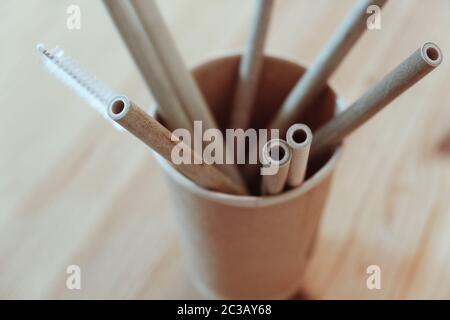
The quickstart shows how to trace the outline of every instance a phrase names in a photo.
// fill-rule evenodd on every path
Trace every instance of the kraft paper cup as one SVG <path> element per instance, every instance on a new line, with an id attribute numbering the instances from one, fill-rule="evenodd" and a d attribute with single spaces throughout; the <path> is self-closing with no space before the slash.
<path id="1" fill-rule="evenodd" d="M 173 169 L 163 158 L 157 157 L 166 174 L 173 207 L 179 223 L 183 248 L 194 284 L 207 298 L 230 299 L 283 299 L 291 296 L 299 290 L 306 265 L 311 255 L 330 187 L 333 173 L 340 153 L 339 148 L 310 166 L 305 183 L 298 188 L 273 196 L 238 196 L 209 191 L 198 186 Z M 226 126 L 237 76 L 240 56 L 232 55 L 210 60 L 193 69 L 193 74 L 204 96 L 222 129 Z M 304 71 L 298 64 L 280 58 L 266 56 L 253 121 L 253 128 L 264 128 L 282 102 Z M 319 102 L 303 119 L 313 130 L 332 118 L 342 105 L 331 88 L 326 87 Z"/>

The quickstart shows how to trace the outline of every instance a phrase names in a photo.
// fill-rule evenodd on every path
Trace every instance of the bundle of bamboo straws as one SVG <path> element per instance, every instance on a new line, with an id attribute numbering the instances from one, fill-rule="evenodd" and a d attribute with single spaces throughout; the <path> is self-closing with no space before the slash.
<path id="1" fill-rule="evenodd" d="M 297 119 L 318 100 L 330 77 L 367 28 L 367 7 L 374 5 L 383 7 L 388 0 L 359 0 L 341 25 L 288 95 L 276 116 L 269 125 L 268 129 L 279 129 L 283 139 L 271 139 L 263 146 L 261 156 L 265 164 L 276 165 L 278 169 L 275 175 L 263 175 L 260 192 L 269 195 L 279 194 L 286 189 L 298 187 L 303 183 L 308 165 L 318 157 L 339 145 L 343 139 L 430 72 L 442 62 L 442 53 L 438 46 L 427 42 L 371 88 L 346 109 L 317 130 L 313 134 L 307 124 L 293 123 L 292 119 Z M 108 105 L 107 115 L 170 162 L 172 149 L 181 144 L 169 129 L 183 128 L 192 132 L 194 121 L 202 121 L 204 129 L 218 128 L 216 121 L 212 115 L 193 77 L 183 62 L 168 29 L 161 16 L 154 0 L 104 0 L 105 5 L 157 103 L 159 113 L 167 128 L 150 116 L 125 96 L 115 96 Z M 258 108 L 255 104 L 264 55 L 264 46 L 274 0 L 255 0 L 255 10 L 248 44 L 240 62 L 239 76 L 230 113 L 230 128 L 248 129 L 253 111 Z M 172 164 L 176 169 L 197 184 L 209 190 L 240 195 L 248 195 L 249 176 L 236 165 L 208 165 L 200 160 L 200 164 Z M 186 145 L 182 148 L 193 157 L 202 157 Z"/>

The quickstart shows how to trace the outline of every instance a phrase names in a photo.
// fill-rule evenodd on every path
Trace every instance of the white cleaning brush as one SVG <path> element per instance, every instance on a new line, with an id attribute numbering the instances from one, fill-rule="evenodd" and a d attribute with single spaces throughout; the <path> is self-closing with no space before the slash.
<path id="1" fill-rule="evenodd" d="M 109 118 L 107 112 L 107 108 L 110 100 L 117 95 L 109 88 L 90 74 L 81 68 L 81 66 L 72 58 L 64 56 L 63 50 L 57 47 L 48 51 L 43 44 L 38 44 L 37 49 L 41 56 L 44 65 L 49 72 L 61 80 L 64 84 L 88 103 L 92 107 L 96 110 L 118 130 L 123 130 L 123 128 Z"/>

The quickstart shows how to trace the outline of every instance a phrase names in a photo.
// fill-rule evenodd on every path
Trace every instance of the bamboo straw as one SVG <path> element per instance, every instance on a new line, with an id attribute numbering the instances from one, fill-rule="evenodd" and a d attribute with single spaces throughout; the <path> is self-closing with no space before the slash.
<path id="1" fill-rule="evenodd" d="M 158 105 L 160 113 L 166 123 L 171 130 L 178 128 L 185 128 L 191 131 L 193 125 L 189 120 L 182 107 L 159 60 L 156 49 L 148 39 L 145 32 L 139 22 L 129 2 L 120 0 L 104 0 L 104 3 L 110 14 L 116 26 L 133 57 L 149 89 L 153 95 Z"/>
<path id="2" fill-rule="evenodd" d="M 379 111 L 437 67 L 443 61 L 443 56 L 439 47 L 433 43 L 425 43 L 409 57 L 370 89 L 347 109 L 318 130 L 315 134 L 314 141 L 311 148 L 311 157 L 314 158 L 329 150 L 339 144 L 345 136 L 352 132 L 367 121 Z"/>
<path id="3" fill-rule="evenodd" d="M 204 98 L 190 72 L 186 67 L 181 55 L 177 48 L 172 36 L 164 21 L 154 0 L 131 0 L 131 4 L 134 8 L 135 12 L 156 52 L 162 65 L 166 72 L 174 90 L 191 123 L 195 121 L 202 121 L 203 130 L 219 128 Z M 236 165 L 229 164 L 218 166 L 218 169 L 227 174 L 237 183 L 242 186 L 246 185 Z"/>
<path id="4" fill-rule="evenodd" d="M 291 152 L 285 140 L 280 139 L 271 139 L 263 146 L 262 153 L 262 158 L 265 165 L 265 169 L 271 168 L 276 170 L 275 174 L 262 175 L 262 185 L 261 189 L 263 195 L 273 195 L 281 193 L 285 186 L 288 175 L 290 165 L 292 156 Z"/>
<path id="5" fill-rule="evenodd" d="M 264 58 L 264 47 L 270 20 L 271 13 L 274 0 L 254 0 L 255 14 L 253 19 L 249 41 L 245 51 L 241 59 L 239 71 L 239 77 L 233 102 L 231 110 L 231 128 L 238 128 L 247 129 L 250 125 L 250 120 L 255 101 L 258 88 L 259 80 Z"/>
<path id="6" fill-rule="evenodd" d="M 202 156 L 196 154 L 190 147 L 180 142 L 171 132 L 136 105 L 124 96 L 117 96 L 111 100 L 108 109 L 108 115 L 114 120 L 134 135 L 168 161 L 172 163 L 171 159 L 172 149 L 181 147 L 182 152 L 190 155 L 189 159 Z M 207 189 L 227 193 L 242 195 L 246 194 L 245 190 L 231 180 L 212 165 L 207 165 L 202 160 L 200 164 L 184 164 L 172 165 L 183 174 L 199 185 Z M 190 163 L 196 163 L 194 159 Z"/>
<path id="7" fill-rule="evenodd" d="M 186 67 L 171 35 L 164 21 L 154 0 L 131 0 L 131 3 L 147 34 L 149 39 L 153 44 L 159 57 L 182 104 L 191 121 L 203 121 L 203 127 L 207 129 L 218 127 L 202 95 L 191 74 Z"/>
<path id="8" fill-rule="evenodd" d="M 310 129 L 307 125 L 303 124 L 293 124 L 288 130 L 286 136 L 287 145 L 288 144 L 292 151 L 292 158 L 288 176 L 287 181 L 287 185 L 294 188 L 299 186 L 303 183 L 306 173 L 309 155 L 310 148 L 313 137 L 312 133 Z"/>
<path id="9" fill-rule="evenodd" d="M 300 117 L 302 113 L 317 97 L 322 91 L 330 77 L 367 28 L 366 22 L 367 18 L 366 10 L 371 5 L 376 5 L 381 8 L 388 0 L 360 0 L 343 22 L 337 31 L 323 49 L 307 71 L 299 80 L 284 102 L 279 112 L 270 125 L 270 128 L 279 128 L 284 134 L 291 123 Z"/>

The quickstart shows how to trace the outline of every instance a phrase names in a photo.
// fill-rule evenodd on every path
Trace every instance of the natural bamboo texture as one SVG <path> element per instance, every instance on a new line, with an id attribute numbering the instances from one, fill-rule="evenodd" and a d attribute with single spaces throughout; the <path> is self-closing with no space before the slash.
<path id="1" fill-rule="evenodd" d="M 284 134 L 288 127 L 303 113 L 304 109 L 310 106 L 321 92 L 330 77 L 362 35 L 367 28 L 367 10 L 369 6 L 374 5 L 382 8 L 388 0 L 360 0 L 343 22 L 336 32 L 322 50 L 303 76 L 301 78 L 283 103 L 280 111 L 270 125 L 271 128 L 279 128 Z"/>
<path id="2" fill-rule="evenodd" d="M 313 139 L 313 135 L 310 128 L 304 124 L 293 124 L 288 130 L 286 136 L 286 141 L 292 152 L 292 158 L 291 162 L 288 176 L 287 181 L 287 185 L 294 188 L 300 186 L 304 181 L 307 169 L 309 154 L 311 143 Z"/>
<path id="3" fill-rule="evenodd" d="M 281 193 L 284 189 L 287 179 L 292 156 L 291 151 L 285 140 L 280 139 L 271 139 L 263 146 L 262 153 L 262 158 L 264 163 L 265 169 L 275 169 L 274 174 L 270 174 L 262 175 L 262 183 L 261 190 L 263 195 L 275 195 Z"/>
<path id="4" fill-rule="evenodd" d="M 170 131 L 157 121 L 150 116 L 126 97 L 122 96 L 117 96 L 112 100 L 108 109 L 108 115 L 114 120 L 172 164 L 179 171 L 200 186 L 210 190 L 241 195 L 247 194 L 245 190 L 234 183 L 225 175 L 212 165 L 205 164 L 202 160 L 200 155 L 196 154 L 189 146 L 180 142 Z M 173 164 L 171 159 L 171 155 L 174 148 L 178 148 L 184 155 L 186 152 L 191 160 L 191 164 Z M 198 162 L 194 159 L 198 158 Z"/>
<path id="5" fill-rule="evenodd" d="M 186 66 L 172 36 L 161 15 L 158 7 L 154 0 L 130 0 L 131 4 L 134 8 L 135 12 L 141 23 L 165 71 L 174 91 L 174 96 L 177 96 L 181 105 L 189 119 L 192 125 L 195 121 L 202 121 L 203 130 L 219 128 L 203 96 L 189 71 Z M 229 175 L 237 183 L 242 186 L 246 185 L 242 178 L 236 165 L 229 164 L 216 166 L 223 172 Z"/>
<path id="6" fill-rule="evenodd" d="M 150 41 L 153 45 L 176 93 L 192 123 L 195 121 L 202 121 L 204 129 L 214 128 L 218 127 L 202 95 L 191 74 L 186 67 L 181 55 L 168 28 L 165 23 L 154 0 L 130 0 L 131 4 L 134 8 L 137 15 Z"/>
<path id="7" fill-rule="evenodd" d="M 0 59 L 2 99 L 14 103 L 2 109 L 0 136 L 2 142 L 0 204 L 0 298 L 9 299 L 204 299 L 193 286 L 183 255 L 178 228 L 174 220 L 173 202 L 178 200 L 156 160 L 149 156 L 149 150 L 117 132 L 43 71 L 37 60 L 24 58 L 38 38 L 49 45 L 60 44 L 101 80 L 143 104 L 148 98 L 144 82 L 137 76 L 133 64 L 100 1 L 84 0 L 71 1 L 82 8 L 82 29 L 69 31 L 62 25 L 56 29 L 47 23 L 63 17 L 69 1 L 53 1 L 51 6 L 42 5 L 45 1 L 1 0 L 0 5 L 0 37 L 8 46 L 6 59 Z M 312 259 L 308 265 L 301 291 L 294 299 L 450 299 L 450 155 L 449 102 L 450 64 L 445 61 L 430 76 L 404 95 L 348 139 L 326 196 L 323 189 L 313 189 L 316 198 L 311 203 L 324 203 L 323 217 Z M 450 49 L 449 0 L 395 0 L 388 3 L 382 15 L 382 30 L 367 32 L 346 65 L 336 71 L 337 94 L 350 104 L 366 91 L 368 82 L 381 78 L 430 36 L 443 50 Z M 247 5 L 238 13 L 236 5 L 245 1 L 215 0 L 160 0 L 156 3 L 171 22 L 171 32 L 183 41 L 182 51 L 187 65 L 199 64 L 213 52 L 219 53 L 242 40 L 242 28 L 251 13 Z M 312 38 L 324 44 L 338 21 L 330 16 L 343 12 L 354 0 L 339 1 L 281 0 L 276 2 L 277 18 L 272 20 L 271 30 L 277 30 L 276 47 L 289 54 L 297 61 L 311 61 L 315 51 L 304 47 Z M 263 223 L 260 212 L 252 216 L 243 208 L 238 214 L 218 217 L 214 214 L 186 217 L 222 219 L 214 227 L 220 237 L 230 229 L 222 226 L 232 224 Z M 286 220 L 287 210 L 277 207 L 279 221 L 271 219 L 271 210 L 264 217 L 274 225 L 256 230 L 271 236 L 264 244 L 271 250 L 271 239 L 282 239 L 287 231 L 272 226 Z M 69 263 L 81 266 L 82 290 L 67 290 L 65 269 Z M 381 290 L 368 290 L 366 268 L 373 263 L 381 267 Z M 291 229 L 302 246 L 303 228 L 314 215 L 301 215 Z M 260 280 L 280 276 L 290 282 L 290 272 L 261 273 Z M 277 90 L 274 81 L 264 92 L 263 102 L 268 102 Z M 315 214 L 321 210 L 308 202 L 297 206 L 299 212 L 307 210 Z M 246 247 L 235 241 L 228 248 L 254 253 L 250 244 Z M 263 281 L 241 287 L 259 289 Z M 291 77 L 289 71 L 280 77 Z M 227 271 L 236 263 L 230 261 Z M 29 109 L 30 101 L 37 107 Z M 300 269 L 290 265 L 295 273 Z"/>
<path id="8" fill-rule="evenodd" d="M 254 0 L 254 7 L 255 13 L 253 18 L 249 40 L 240 62 L 239 76 L 235 94 L 232 105 L 230 127 L 246 129 L 249 127 L 258 88 L 264 53 L 264 48 L 266 40 L 266 36 L 269 28 L 270 20 L 274 0 Z"/>
<path id="9" fill-rule="evenodd" d="M 314 158 L 329 150 L 337 145 L 348 135 L 364 123 L 404 92 L 441 64 L 443 57 L 441 50 L 435 43 L 425 43 L 409 57 L 370 89 L 343 112 L 318 130 L 315 134 L 314 142 L 311 148 L 311 158 Z"/>
<path id="10" fill-rule="evenodd" d="M 134 59 L 146 83 L 148 88 L 157 102 L 160 113 L 168 127 L 172 130 L 179 128 L 185 128 L 192 131 L 192 124 L 184 111 L 180 102 L 171 84 L 168 76 L 162 65 L 155 47 L 149 40 L 132 7 L 128 1 L 116 0 L 104 0 L 104 3 L 109 12 L 111 17 Z"/>

